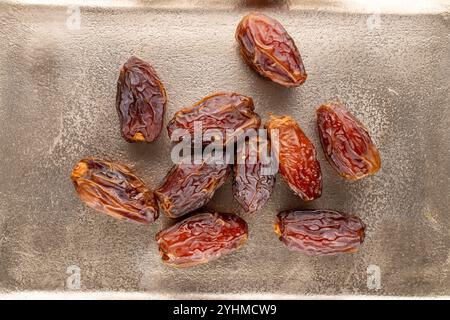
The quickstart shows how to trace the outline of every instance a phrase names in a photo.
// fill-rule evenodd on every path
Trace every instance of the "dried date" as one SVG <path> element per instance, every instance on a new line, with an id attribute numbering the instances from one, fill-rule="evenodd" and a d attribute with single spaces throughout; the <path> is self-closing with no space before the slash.
<path id="1" fill-rule="evenodd" d="M 128 60 L 121 68 L 117 84 L 116 107 L 118 113 L 121 129 L 122 137 L 129 142 L 153 142 L 159 135 L 162 128 L 167 99 L 165 88 L 151 65 L 139 58 L 132 56 Z"/>
<path id="2" fill-rule="evenodd" d="M 185 214 L 195 210 L 201 207 L 210 201 L 216 191 L 225 181 L 230 171 L 229 166 L 225 164 L 219 164 L 209 163 L 205 160 L 200 164 L 190 164 L 182 163 L 174 165 L 166 177 L 163 183 L 155 192 L 161 210 L 168 216 L 172 218 L 177 218 Z"/>
<path id="3" fill-rule="evenodd" d="M 221 132 L 225 144 L 238 138 L 248 129 L 259 129 L 261 122 L 259 115 L 254 112 L 254 106 L 252 98 L 235 93 L 220 92 L 209 95 L 191 107 L 188 107 L 176 112 L 173 118 L 169 123 L 167 127 L 168 133 L 172 141 L 177 141 L 173 137 L 173 133 L 178 129 L 186 130 L 190 134 L 192 139 L 194 139 L 194 132 L 195 122 L 200 123 L 202 128 L 202 136 L 208 130 L 216 130 Z M 227 131 L 234 134 L 226 134 Z"/>
<path id="4" fill-rule="evenodd" d="M 327 210 L 291 210 L 278 213 L 275 225 L 275 231 L 281 240 L 290 250 L 304 253 L 310 255 L 328 255 L 340 253 L 353 253 L 357 251 L 364 239 L 365 233 L 365 224 L 357 217 L 348 215 L 337 211 Z"/>
<path id="5" fill-rule="evenodd" d="M 156 235 L 156 239 L 163 262 L 174 267 L 189 267 L 206 263 L 219 258 L 224 255 L 236 250 L 246 242 L 248 237 L 248 230 L 247 223 L 242 219 L 236 215 L 223 213 L 198 213 L 160 232 Z"/>
<path id="6" fill-rule="evenodd" d="M 265 126 L 271 139 L 279 138 L 277 143 L 272 142 L 272 147 L 278 156 L 279 166 L 279 172 L 292 190 L 304 200 L 307 201 L 315 199 L 321 196 L 322 188 L 322 181 L 321 170 L 314 145 L 303 132 L 293 118 L 286 116 L 272 116 Z"/>
<path id="7" fill-rule="evenodd" d="M 126 219 L 142 223 L 148 223 L 152 222 L 158 218 L 158 213 L 157 204 L 153 193 L 145 185 L 143 181 L 133 174 L 130 168 L 124 165 L 94 158 L 80 160 L 74 168 L 71 174 L 71 178 L 77 192 L 82 201 L 92 208 L 99 211 L 120 219 Z"/>
<path id="8" fill-rule="evenodd" d="M 234 197 L 244 210 L 249 213 L 255 212 L 261 209 L 269 199 L 275 183 L 275 176 L 269 172 L 265 172 L 265 169 L 270 169 L 270 163 L 267 164 L 263 163 L 263 153 L 270 154 L 270 145 L 268 140 L 258 138 L 253 140 L 249 139 L 238 146 L 236 162 L 234 166 L 234 172 L 232 188 Z"/>
<path id="9" fill-rule="evenodd" d="M 240 52 L 244 61 L 258 73 L 274 82 L 286 87 L 295 87 L 300 85 L 306 80 L 307 76 L 300 53 L 292 38 L 279 21 L 260 13 L 250 13 L 242 19 L 237 28 L 235 36 L 240 48 Z"/>
<path id="10" fill-rule="evenodd" d="M 381 168 L 381 161 L 379 153 L 376 147 L 372 141 L 366 127 L 340 103 L 332 103 L 320 106 L 317 110 L 317 124 L 320 138 L 323 150 L 328 161 L 335 170 L 343 177 L 352 180 L 360 179 L 370 174 L 376 173 Z"/>

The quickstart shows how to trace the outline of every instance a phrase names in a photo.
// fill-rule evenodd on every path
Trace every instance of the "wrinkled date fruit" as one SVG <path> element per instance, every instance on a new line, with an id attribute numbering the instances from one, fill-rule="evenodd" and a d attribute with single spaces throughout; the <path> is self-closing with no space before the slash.
<path id="1" fill-rule="evenodd" d="M 294 42 L 282 25 L 276 20 L 263 14 L 257 13 L 251 13 L 242 19 L 237 28 L 236 33 L 236 39 L 240 47 L 240 52 L 245 62 L 258 73 L 274 82 L 287 87 L 295 87 L 300 85 L 306 80 L 307 76 L 299 51 Z"/>
<path id="2" fill-rule="evenodd" d="M 329 255 L 339 253 L 352 253 L 357 251 L 365 236 L 365 224 L 357 217 L 347 215 L 336 211 L 328 210 L 291 210 L 278 213 L 275 227 L 275 231 L 278 235 L 280 239 L 290 250 L 297 251 L 310 255 Z"/>
<path id="3" fill-rule="evenodd" d="M 120 121 L 122 137 L 129 142 L 141 142 L 139 141 L 152 142 L 159 136 L 162 128 L 167 99 L 166 93 L 163 85 L 151 65 L 137 57 L 131 56 L 121 69 L 117 84 L 116 107 Z"/>
<path id="4" fill-rule="evenodd" d="M 279 164 L 279 171 L 292 190 L 304 200 L 307 201 L 315 199 L 321 196 L 322 188 L 322 183 L 321 168 L 316 156 L 316 151 L 314 146 L 299 127 L 295 120 L 288 116 L 282 116 L 278 117 L 272 116 L 265 126 L 272 141 L 272 146 L 278 156 Z M 278 144 L 273 141 L 278 136 Z"/>
<path id="5" fill-rule="evenodd" d="M 160 209 L 168 216 L 172 218 L 176 218 L 201 207 L 211 200 L 215 192 L 225 181 L 230 171 L 228 165 L 224 164 L 211 164 L 204 161 L 200 164 L 185 164 L 183 163 L 173 166 L 171 170 L 166 177 L 164 183 L 154 192 L 158 200 Z"/>
<path id="6" fill-rule="evenodd" d="M 333 103 L 320 106 L 317 110 L 317 122 L 319 134 L 323 150 L 328 161 L 331 165 L 342 177 L 353 180 L 359 179 L 371 174 L 377 173 L 381 166 L 381 159 L 378 151 L 371 139 L 366 127 L 342 105 L 338 103 Z"/>
<path id="7" fill-rule="evenodd" d="M 152 222 L 158 218 L 158 213 L 157 204 L 153 193 L 144 185 L 143 181 L 133 174 L 127 166 L 120 164 L 92 158 L 84 159 L 77 163 L 71 174 L 72 181 L 79 196 L 86 204 L 94 209 L 120 219 L 127 219 L 141 223 L 148 223 Z"/>
<path id="8" fill-rule="evenodd" d="M 238 145 L 237 158 L 234 168 L 234 172 L 232 188 L 234 197 L 246 212 L 251 213 L 258 211 L 269 199 L 275 183 L 275 176 L 269 172 L 265 172 L 264 169 L 269 169 L 270 163 L 267 164 L 263 163 L 263 152 L 270 156 L 269 142 L 267 140 L 255 139 L 254 141 L 250 140 Z"/>
<path id="9" fill-rule="evenodd" d="M 172 138 L 173 133 L 178 129 L 186 130 L 190 134 L 192 139 L 194 139 L 194 122 L 200 123 L 202 128 L 202 135 L 208 130 L 216 130 L 221 132 L 225 144 L 249 129 L 259 129 L 261 122 L 259 115 L 254 112 L 254 106 L 252 98 L 235 93 L 215 93 L 204 98 L 191 107 L 185 108 L 177 112 L 167 126 L 168 134 L 172 141 L 178 140 Z M 226 135 L 226 130 L 235 131 L 234 135 Z"/>
<path id="10" fill-rule="evenodd" d="M 199 213 L 184 220 L 160 232 L 156 235 L 156 239 L 162 259 L 167 264 L 176 267 L 189 267 L 205 263 L 214 260 L 239 248 L 245 243 L 248 237 L 248 229 L 247 224 L 244 220 L 237 216 L 232 214 L 218 213 Z"/>

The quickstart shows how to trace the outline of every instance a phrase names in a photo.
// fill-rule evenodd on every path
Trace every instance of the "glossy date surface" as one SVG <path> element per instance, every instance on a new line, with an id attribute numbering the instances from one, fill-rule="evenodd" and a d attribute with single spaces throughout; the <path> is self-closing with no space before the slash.
<path id="1" fill-rule="evenodd" d="M 152 222 L 158 218 L 158 207 L 153 192 L 146 187 L 143 181 L 133 174 L 130 168 L 124 165 L 103 160 L 91 158 L 87 158 L 78 162 L 71 174 L 71 178 L 80 199 L 90 207 L 94 209 L 120 219 L 126 219 L 141 223 L 147 223 Z"/>
<path id="2" fill-rule="evenodd" d="M 310 255 L 328 255 L 340 253 L 353 253 L 357 251 L 364 239 L 365 233 L 365 225 L 359 218 L 336 211 L 330 210 L 290 210 L 278 213 L 275 225 L 275 231 L 281 240 L 290 250 L 304 253 Z"/>
<path id="3" fill-rule="evenodd" d="M 340 103 L 331 103 L 320 106 L 316 111 L 317 117 L 317 124 L 320 138 L 323 150 L 328 161 L 335 170 L 343 177 L 352 180 L 360 179 L 370 174 L 376 173 L 381 168 L 381 161 L 379 153 L 370 136 L 365 126 Z"/>
<path id="4" fill-rule="evenodd" d="M 202 207 L 211 200 L 215 192 L 225 181 L 230 171 L 228 164 L 215 164 L 204 161 L 200 164 L 182 164 L 174 165 L 166 177 L 163 183 L 155 192 L 161 210 L 168 216 L 172 218 L 176 218 Z"/>
<path id="5" fill-rule="evenodd" d="M 259 138 L 253 141 L 247 140 L 238 146 L 237 157 L 233 172 L 233 182 L 232 187 L 233 195 L 245 212 L 249 213 L 253 213 L 261 209 L 270 198 L 275 182 L 275 176 L 264 171 L 266 165 L 263 160 L 263 153 L 267 153 L 270 157 L 270 146 L 269 141 Z"/>
<path id="6" fill-rule="evenodd" d="M 322 178 L 320 165 L 317 159 L 316 151 L 314 146 L 295 121 L 294 119 L 288 116 L 272 116 L 265 125 L 270 138 L 273 139 L 278 135 L 278 145 L 272 142 L 272 147 L 278 155 L 279 165 L 279 171 L 281 175 L 293 191 L 305 201 L 309 201 L 320 197 L 322 192 Z"/>
<path id="7" fill-rule="evenodd" d="M 235 36 L 240 48 L 241 55 L 246 63 L 258 73 L 274 82 L 286 87 L 294 87 L 302 84 L 306 80 L 307 76 L 300 53 L 292 38 L 279 21 L 260 13 L 250 13 L 242 19 L 237 28 Z"/>
<path id="8" fill-rule="evenodd" d="M 225 213 L 210 213 L 209 212 L 196 214 L 166 229 L 161 231 L 156 235 L 156 239 L 163 262 L 174 267 L 189 267 L 210 262 L 241 247 L 247 241 L 248 235 L 248 230 L 247 223 L 242 219 L 236 215 Z"/>
<path id="9" fill-rule="evenodd" d="M 139 141 L 152 142 L 159 136 L 163 125 L 163 121 L 167 100 L 165 89 L 163 85 L 152 66 L 138 57 L 132 56 L 128 60 L 121 68 L 119 77 L 117 83 L 116 108 L 118 113 L 121 129 L 122 138 L 129 142 L 141 142 Z"/>
<path id="10" fill-rule="evenodd" d="M 172 141 L 178 141 L 172 134 L 178 129 L 186 130 L 190 135 L 193 140 L 194 132 L 195 122 L 200 123 L 203 135 L 208 130 L 218 130 L 222 135 L 224 144 L 231 140 L 239 137 L 244 132 L 249 129 L 259 129 L 261 122 L 260 116 L 254 110 L 254 106 L 252 98 L 240 94 L 228 92 L 218 92 L 205 97 L 191 107 L 184 108 L 177 112 L 167 126 L 168 134 Z M 226 134 L 227 130 L 236 131 L 231 135 Z"/>

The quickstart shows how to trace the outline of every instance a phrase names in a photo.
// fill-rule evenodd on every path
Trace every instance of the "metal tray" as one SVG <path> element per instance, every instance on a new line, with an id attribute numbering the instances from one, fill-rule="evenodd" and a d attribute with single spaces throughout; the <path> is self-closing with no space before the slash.
<path id="1" fill-rule="evenodd" d="M 449 140 L 450 115 L 449 86 L 449 7 L 446 1 L 410 1 L 406 7 L 396 0 L 378 2 L 378 6 L 369 6 L 362 1 L 84 1 L 53 1 L 36 0 L 2 1 L 0 5 L 0 207 L 0 290 L 4 296 L 63 293 L 97 297 L 202 298 L 283 298 L 353 296 L 450 296 Z M 154 144 L 128 144 L 120 137 L 115 106 L 115 91 L 119 67 L 133 53 L 153 64 L 167 88 L 169 99 L 166 121 L 178 110 L 217 90 L 235 91 L 254 97 L 257 111 L 266 119 L 268 112 L 293 115 L 318 147 L 324 175 L 324 193 L 319 200 L 305 204 L 278 178 L 273 196 L 263 211 L 256 215 L 244 216 L 250 226 L 250 240 L 242 249 L 213 263 L 185 270 L 171 269 L 161 263 L 154 240 L 155 233 L 170 222 L 164 217 L 150 227 L 121 222 L 93 211 L 79 201 L 69 179 L 71 168 L 80 158 L 88 156 L 106 157 L 134 165 L 136 172 L 152 187 L 156 187 L 171 166 L 169 140 L 165 132 Z M 305 85 L 295 89 L 284 89 L 259 77 L 240 60 L 234 38 L 235 27 L 242 16 L 252 10 L 264 11 L 282 21 L 299 46 L 309 75 Z M 273 233 L 274 216 L 280 210 L 306 207 L 335 209 L 358 214 L 368 225 L 366 240 L 359 253 L 326 257 L 309 257 L 286 250 Z M 357 182 L 347 182 L 335 175 L 323 157 L 315 129 L 315 108 L 327 100 L 342 100 L 368 127 L 382 155 L 382 170 L 376 175 Z M 215 210 L 240 213 L 228 183 L 217 192 L 207 207 Z"/>

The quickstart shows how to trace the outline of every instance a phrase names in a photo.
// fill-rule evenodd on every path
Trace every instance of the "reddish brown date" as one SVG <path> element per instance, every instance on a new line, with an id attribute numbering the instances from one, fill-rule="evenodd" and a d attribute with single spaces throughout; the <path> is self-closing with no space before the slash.
<path id="1" fill-rule="evenodd" d="M 141 223 L 147 223 L 152 222 L 158 218 L 158 213 L 157 204 L 154 195 L 144 184 L 144 182 L 132 173 L 131 169 L 124 165 L 103 160 L 90 158 L 79 161 L 71 173 L 71 178 L 78 194 L 82 201 L 94 209 L 120 219 L 126 219 Z"/>
<path id="2" fill-rule="evenodd" d="M 228 165 L 224 164 L 210 164 L 205 161 L 200 164 L 182 164 L 174 165 L 166 177 L 164 183 L 154 192 L 158 200 L 160 209 L 168 216 L 172 218 L 176 218 L 195 210 L 201 207 L 210 201 L 216 191 L 225 181 L 230 171 Z"/>
<path id="3" fill-rule="evenodd" d="M 376 147 L 372 141 L 368 132 L 364 125 L 355 117 L 340 103 L 332 103 L 320 106 L 317 110 L 317 124 L 320 138 L 323 150 L 328 161 L 335 170 L 343 177 L 352 180 L 360 179 L 370 174 L 376 173 L 381 168 L 381 161 L 379 153 Z"/>
<path id="4" fill-rule="evenodd" d="M 248 230 L 247 223 L 242 219 L 236 215 L 223 213 L 199 213 L 184 220 L 160 232 L 156 235 L 156 239 L 163 262 L 174 267 L 189 267 L 209 262 L 217 259 L 224 255 L 236 250 L 246 242 L 248 237 Z"/>
<path id="5" fill-rule="evenodd" d="M 322 181 L 321 170 L 314 145 L 306 136 L 295 121 L 295 120 L 288 116 L 271 116 L 270 120 L 265 125 L 269 135 L 272 140 L 276 138 L 276 134 L 278 134 L 278 144 L 272 142 L 272 147 L 278 155 L 279 163 L 279 172 L 292 190 L 304 200 L 307 201 L 315 199 L 321 196 L 322 188 Z"/>
<path id="6" fill-rule="evenodd" d="M 139 58 L 132 56 L 128 60 L 121 68 L 117 84 L 116 107 L 118 113 L 121 129 L 122 137 L 129 142 L 152 142 L 158 137 L 162 129 L 163 121 L 167 100 L 166 92 L 164 87 L 152 66 Z"/>
<path id="7" fill-rule="evenodd" d="M 261 209 L 269 199 L 275 183 L 275 176 L 266 170 L 270 168 L 270 162 L 266 164 L 263 157 L 264 152 L 270 158 L 270 145 L 268 141 L 260 138 L 254 140 L 250 139 L 238 145 L 236 164 L 234 166 L 234 172 L 232 189 L 234 197 L 244 210 L 245 212 L 252 213 Z"/>
<path id="8" fill-rule="evenodd" d="M 353 253 L 357 251 L 364 239 L 365 233 L 365 225 L 358 217 L 347 215 L 336 211 L 328 210 L 291 210 L 278 213 L 275 225 L 275 231 L 278 235 L 280 239 L 290 250 L 304 253 L 310 255 L 328 255 L 340 253 Z"/>
<path id="9" fill-rule="evenodd" d="M 168 134 L 172 141 L 178 140 L 172 135 L 176 129 L 184 129 L 190 134 L 192 139 L 194 138 L 194 122 L 201 123 L 203 135 L 208 130 L 217 130 L 221 132 L 224 144 L 233 139 L 237 138 L 244 132 L 249 129 L 259 129 L 261 122 L 259 115 L 254 112 L 254 106 L 252 98 L 235 93 L 214 93 L 204 98 L 191 107 L 185 108 L 177 112 L 167 126 Z M 233 135 L 226 135 L 227 130 L 236 131 Z"/>
<path id="10" fill-rule="evenodd" d="M 250 13 L 242 19 L 237 28 L 235 37 L 240 47 L 240 52 L 244 61 L 258 73 L 274 82 L 286 87 L 295 87 L 300 85 L 306 80 L 307 76 L 299 50 L 290 36 L 280 22 L 272 18 L 260 13 Z"/>

